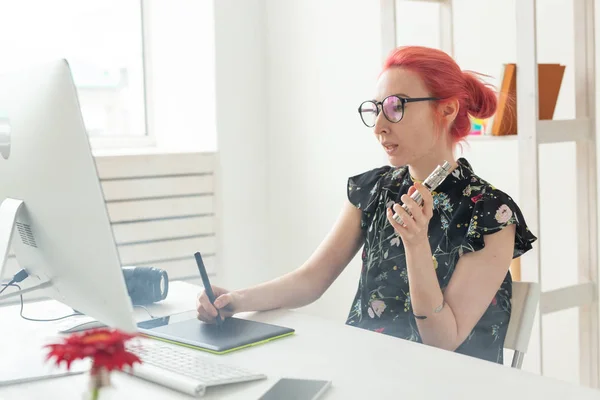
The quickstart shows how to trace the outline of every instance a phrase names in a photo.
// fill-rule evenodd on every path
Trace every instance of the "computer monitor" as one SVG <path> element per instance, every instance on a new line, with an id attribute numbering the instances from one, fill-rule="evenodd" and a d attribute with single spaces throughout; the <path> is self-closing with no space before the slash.
<path id="1" fill-rule="evenodd" d="M 22 291 L 37 290 L 108 326 L 128 332 L 136 332 L 132 303 L 128 294 L 110 222 L 70 68 L 66 60 L 57 60 L 0 75 L 0 277 L 8 278 L 3 271 L 11 240 L 17 263 L 30 274 L 24 282 L 28 288 Z M 0 299 L 20 294 L 16 291 L 6 290 Z"/>

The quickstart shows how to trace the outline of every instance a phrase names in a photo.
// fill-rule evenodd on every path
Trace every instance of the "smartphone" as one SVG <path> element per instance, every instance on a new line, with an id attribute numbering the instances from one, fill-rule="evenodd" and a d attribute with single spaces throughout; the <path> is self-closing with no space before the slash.
<path id="1" fill-rule="evenodd" d="M 278 381 L 265 393 L 258 400 L 315 400 L 320 399 L 331 385 L 331 381 L 323 380 L 301 379 L 283 378 Z"/>

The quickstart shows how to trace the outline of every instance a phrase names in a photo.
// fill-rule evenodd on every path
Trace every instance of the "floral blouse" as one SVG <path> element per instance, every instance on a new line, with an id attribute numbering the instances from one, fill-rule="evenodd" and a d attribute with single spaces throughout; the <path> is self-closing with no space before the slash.
<path id="1" fill-rule="evenodd" d="M 363 211 L 361 224 L 364 234 L 364 243 L 362 255 L 362 269 L 357 291 L 346 324 L 422 343 L 411 305 L 405 253 L 402 241 L 386 218 L 386 209 L 408 191 L 413 184 L 407 167 L 384 166 L 350 178 L 347 187 L 349 201 Z M 527 228 L 523 215 L 511 197 L 475 175 L 470 164 L 463 158 L 459 158 L 457 168 L 433 191 L 434 209 L 428 230 L 434 265 L 442 292 L 447 287 L 460 256 L 466 253 L 481 250 L 484 246 L 484 235 L 496 232 L 511 224 L 517 225 L 513 257 L 517 257 L 531 249 L 531 243 L 537 239 Z M 503 346 L 511 311 L 512 279 L 509 271 L 497 293 L 484 314 L 465 341 L 460 345 L 456 352 L 503 364 Z"/>

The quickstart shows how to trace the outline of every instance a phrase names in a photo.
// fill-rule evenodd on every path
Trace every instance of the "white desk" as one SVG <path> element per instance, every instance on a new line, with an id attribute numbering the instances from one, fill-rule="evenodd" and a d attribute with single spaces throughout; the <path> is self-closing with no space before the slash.
<path id="1" fill-rule="evenodd" d="M 296 328 L 296 335 L 225 355 L 205 355 L 222 361 L 264 372 L 269 379 L 208 390 L 205 399 L 256 399 L 282 376 L 325 379 L 330 379 L 334 382 L 324 399 L 442 399 L 479 400 L 546 399 L 600 399 L 600 392 L 468 357 L 310 316 L 297 311 L 276 311 L 267 313 L 242 315 L 248 318 Z M 0 343 L 3 357 L 16 355 L 20 346 L 40 346 L 45 338 L 54 335 L 58 323 L 33 323 L 20 318 L 17 305 L 0 308 Z M 84 374 L 4 388 L 0 388 L 0 400 L 46 399 L 80 399 L 89 378 Z M 121 373 L 114 373 L 113 382 L 117 390 L 111 400 L 191 399 L 190 397 Z M 168 300 L 149 308 L 156 317 L 193 309 L 199 287 L 181 282 L 172 282 Z M 71 310 L 52 300 L 25 305 L 25 316 L 50 318 Z M 136 315 L 141 319 L 146 319 L 145 311 L 137 308 Z"/>

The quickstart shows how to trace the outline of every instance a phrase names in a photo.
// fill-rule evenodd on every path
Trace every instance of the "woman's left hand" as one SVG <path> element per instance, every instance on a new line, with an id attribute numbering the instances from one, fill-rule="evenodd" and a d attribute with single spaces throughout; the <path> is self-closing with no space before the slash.
<path id="1" fill-rule="evenodd" d="M 411 217 L 398 202 L 391 208 L 387 208 L 387 219 L 402 239 L 405 245 L 415 243 L 421 243 L 428 240 L 428 230 L 429 222 L 433 214 L 433 198 L 430 192 L 421 184 L 416 182 L 409 190 L 407 194 L 404 194 L 401 198 L 402 203 L 406 204 L 412 215 Z M 410 196 L 416 191 L 420 192 L 424 204 L 420 207 Z M 393 219 L 394 212 L 402 218 L 403 226 Z"/>

